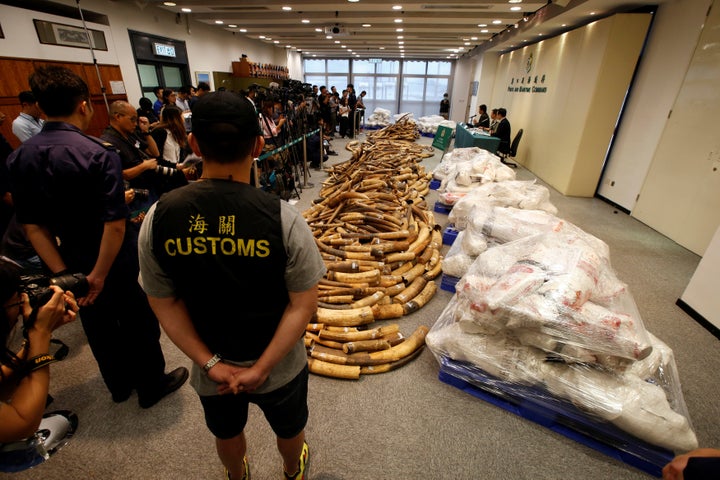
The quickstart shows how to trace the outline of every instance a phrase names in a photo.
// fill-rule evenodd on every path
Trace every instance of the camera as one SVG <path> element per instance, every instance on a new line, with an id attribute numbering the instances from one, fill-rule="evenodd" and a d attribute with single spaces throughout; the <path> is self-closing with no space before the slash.
<path id="1" fill-rule="evenodd" d="M 160 165 L 159 164 L 156 168 L 156 172 L 160 175 L 171 176 L 175 174 L 178 170 L 174 168 Z M 137 195 L 137 191 L 136 189 L 136 193 Z"/>
<path id="2" fill-rule="evenodd" d="M 133 191 L 135 195 L 135 199 L 141 200 L 145 200 L 149 198 L 149 190 L 147 189 L 142 189 L 134 188 Z"/>
<path id="3" fill-rule="evenodd" d="M 67 273 L 51 277 L 42 274 L 28 275 L 21 276 L 21 291 L 28 295 L 30 304 L 34 310 L 46 304 L 55 293 L 50 287 L 54 285 L 58 286 L 64 291 L 71 291 L 77 299 L 86 296 L 89 290 L 89 285 L 87 279 L 83 273 Z"/>

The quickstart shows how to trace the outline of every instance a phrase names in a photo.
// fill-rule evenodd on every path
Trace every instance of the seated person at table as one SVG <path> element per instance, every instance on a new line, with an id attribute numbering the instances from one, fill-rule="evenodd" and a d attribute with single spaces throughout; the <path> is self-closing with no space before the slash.
<path id="1" fill-rule="evenodd" d="M 496 129 L 497 129 L 498 121 L 497 115 L 498 109 L 492 109 L 490 115 L 490 124 L 488 129 L 487 130 L 491 135 L 495 135 Z"/>
<path id="2" fill-rule="evenodd" d="M 479 106 L 478 120 L 473 126 L 477 128 L 481 128 L 487 131 L 490 126 L 490 118 L 487 113 L 487 107 L 485 104 Z"/>
<path id="3" fill-rule="evenodd" d="M 499 108 L 497 111 L 497 116 L 498 124 L 494 135 L 500 139 L 500 143 L 498 147 L 498 152 L 506 155 L 510 153 L 511 135 L 511 126 L 506 117 L 506 108 Z"/>

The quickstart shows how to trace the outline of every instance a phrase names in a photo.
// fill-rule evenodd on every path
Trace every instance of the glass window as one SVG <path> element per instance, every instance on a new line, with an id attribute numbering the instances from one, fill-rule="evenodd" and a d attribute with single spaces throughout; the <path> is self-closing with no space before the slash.
<path id="1" fill-rule="evenodd" d="M 375 87 L 374 98 L 379 101 L 382 100 L 387 100 L 397 103 L 397 91 L 398 77 L 377 77 Z M 389 110 L 394 111 L 396 107 L 394 106 Z M 370 91 L 367 95 L 371 95 Z"/>
<path id="2" fill-rule="evenodd" d="M 304 59 L 304 72 L 323 73 L 326 71 L 325 60 L 309 59 Z"/>
<path id="3" fill-rule="evenodd" d="M 442 78 L 427 78 L 425 97 L 426 101 L 432 101 L 436 100 L 439 103 L 445 93 L 448 93 L 448 80 L 447 76 Z"/>
<path id="4" fill-rule="evenodd" d="M 354 89 L 357 97 L 364 89 L 367 93 L 367 96 L 364 98 L 375 98 L 373 93 L 374 89 L 374 83 L 375 77 L 373 76 L 354 76 Z"/>
<path id="5" fill-rule="evenodd" d="M 325 81 L 326 79 L 325 75 L 306 75 L 305 78 L 305 82 L 310 84 L 313 85 L 317 85 L 319 88 L 321 85 L 325 85 Z"/>
<path id="6" fill-rule="evenodd" d="M 424 86 L 424 78 L 420 77 L 404 77 L 403 81 L 402 90 L 402 100 L 415 100 L 420 101 L 424 100 L 423 96 Z"/>
<path id="7" fill-rule="evenodd" d="M 338 93 L 341 93 L 346 87 L 348 83 L 348 78 L 346 75 L 342 76 L 336 76 L 328 75 L 327 80 L 327 84 L 328 88 L 335 86 Z"/>
<path id="8" fill-rule="evenodd" d="M 180 67 L 163 66 L 162 68 L 165 85 L 163 86 L 169 87 L 175 89 L 179 89 L 183 84 Z"/>
<path id="9" fill-rule="evenodd" d="M 399 74 L 399 67 L 400 61 L 395 61 L 385 60 L 380 63 L 376 65 L 376 72 L 379 74 Z"/>
<path id="10" fill-rule="evenodd" d="M 430 61 L 432 62 L 428 62 L 427 75 L 450 75 L 451 71 L 451 62 L 434 62 Z"/>
<path id="11" fill-rule="evenodd" d="M 404 75 L 426 75 L 426 62 L 422 61 L 404 61 Z"/>
<path id="12" fill-rule="evenodd" d="M 154 65 L 138 64 L 138 69 L 140 78 L 140 82 L 143 88 L 152 88 L 159 85 L 156 69 Z"/>
<path id="13" fill-rule="evenodd" d="M 367 60 L 353 60 L 352 69 L 353 67 L 353 74 L 371 74 L 375 73 L 375 64 Z"/>
<path id="14" fill-rule="evenodd" d="M 330 58 L 327 62 L 327 73 L 349 73 L 349 61 L 342 59 L 330 60 Z"/>

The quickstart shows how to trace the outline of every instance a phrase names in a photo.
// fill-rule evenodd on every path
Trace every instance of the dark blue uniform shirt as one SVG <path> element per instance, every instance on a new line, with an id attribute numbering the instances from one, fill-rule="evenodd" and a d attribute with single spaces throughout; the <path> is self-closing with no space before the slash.
<path id="1" fill-rule="evenodd" d="M 22 144 L 8 159 L 11 189 L 19 223 L 45 225 L 60 241 L 60 252 L 69 270 L 87 273 L 91 271 L 97 258 L 105 222 L 126 218 L 129 212 L 125 202 L 121 161 L 113 146 L 105 146 L 101 140 L 89 136 L 73 125 L 60 122 L 46 122 L 41 132 Z"/>

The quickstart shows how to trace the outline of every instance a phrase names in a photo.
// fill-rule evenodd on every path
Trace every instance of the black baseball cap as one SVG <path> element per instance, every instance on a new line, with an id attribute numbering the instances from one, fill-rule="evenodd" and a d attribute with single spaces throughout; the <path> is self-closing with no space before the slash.
<path id="1" fill-rule="evenodd" d="M 193 106 L 191 119 L 193 133 L 200 135 L 209 131 L 209 127 L 219 124 L 234 126 L 238 130 L 237 135 L 250 137 L 263 135 L 256 110 L 251 102 L 237 94 L 225 91 L 219 91 L 206 94 L 199 98 Z"/>

